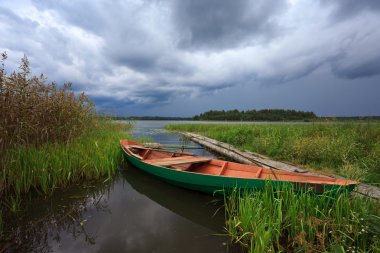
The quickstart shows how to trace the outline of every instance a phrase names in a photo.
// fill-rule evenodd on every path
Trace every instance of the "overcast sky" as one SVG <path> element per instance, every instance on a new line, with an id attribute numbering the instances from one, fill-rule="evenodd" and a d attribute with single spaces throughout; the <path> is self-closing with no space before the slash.
<path id="1" fill-rule="evenodd" d="M 44 73 L 51 81 L 72 82 L 76 91 L 83 91 L 95 101 L 99 110 L 118 115 L 192 116 L 211 109 L 251 109 L 280 108 L 312 111 L 321 116 L 380 115 L 380 0 L 224 0 L 122 0 L 118 1 L 96 0 L 52 0 L 0 0 L 0 50 L 8 53 L 7 70 L 11 71 L 16 69 L 21 57 L 26 54 L 30 60 L 34 74 Z"/>

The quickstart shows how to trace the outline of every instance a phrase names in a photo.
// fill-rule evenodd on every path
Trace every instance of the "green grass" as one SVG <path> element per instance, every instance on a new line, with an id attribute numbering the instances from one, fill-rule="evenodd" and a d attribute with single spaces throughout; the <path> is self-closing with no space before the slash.
<path id="1" fill-rule="evenodd" d="M 38 147 L 32 146 L 18 146 L 7 151 L 4 156 L 1 173 L 1 178 L 3 178 L 3 194 L 11 196 L 20 196 L 32 190 L 44 194 L 50 194 L 57 188 L 62 188 L 74 183 L 84 180 L 90 180 L 111 177 L 117 168 L 122 158 L 122 156 L 119 145 L 119 139 L 126 138 L 126 134 L 122 131 L 129 125 L 118 125 L 108 121 L 100 120 L 93 128 L 89 129 L 79 137 L 68 143 L 59 144 L 55 143 L 46 143 Z M 14 205 L 12 200 L 11 205 Z"/>
<path id="2" fill-rule="evenodd" d="M 273 124 L 257 125 L 239 124 L 187 124 L 169 125 L 165 129 L 180 131 L 196 132 L 211 138 L 234 145 L 242 150 L 247 150 L 263 154 L 271 157 L 274 159 L 296 163 L 315 170 L 322 170 L 338 174 L 352 179 L 376 183 L 380 182 L 380 124 L 357 124 L 353 123 L 337 124 L 321 124 L 316 123 L 308 125 L 284 124 L 279 125 Z"/>
<path id="3" fill-rule="evenodd" d="M 345 193 L 337 195 L 326 193 L 320 196 L 308 192 L 294 193 L 293 189 L 285 187 L 275 192 L 269 184 L 264 190 L 252 193 L 234 194 L 225 199 L 226 213 L 226 230 L 234 242 L 242 244 L 250 252 L 348 252 L 380 252 L 380 219 L 379 215 L 380 207 L 379 202 L 368 198 L 352 197 Z"/>

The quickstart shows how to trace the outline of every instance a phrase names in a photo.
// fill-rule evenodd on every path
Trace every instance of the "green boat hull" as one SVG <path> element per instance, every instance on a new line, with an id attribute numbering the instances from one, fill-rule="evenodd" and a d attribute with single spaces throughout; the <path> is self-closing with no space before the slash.
<path id="1" fill-rule="evenodd" d="M 143 162 L 139 159 L 124 152 L 126 159 L 137 168 L 147 173 L 173 185 L 174 185 L 192 190 L 199 191 L 209 194 L 227 194 L 236 189 L 243 190 L 256 190 L 263 189 L 268 180 L 260 179 L 252 179 L 238 178 L 222 176 L 218 176 L 181 171 L 179 171 L 163 167 L 153 165 Z M 270 181 L 270 182 L 274 188 L 288 186 L 294 187 L 296 190 L 307 189 L 319 193 L 326 191 L 332 192 L 336 192 L 344 190 L 351 191 L 355 188 L 355 185 L 340 186 L 338 185 L 302 184 L 286 181 Z"/>

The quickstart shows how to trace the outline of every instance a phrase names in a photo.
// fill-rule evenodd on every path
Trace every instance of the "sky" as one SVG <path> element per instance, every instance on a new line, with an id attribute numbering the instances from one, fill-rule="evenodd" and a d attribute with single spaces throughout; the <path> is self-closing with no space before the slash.
<path id="1" fill-rule="evenodd" d="M 121 116 L 179 116 L 188 117 L 210 110 L 240 110 L 273 108 L 312 111 L 321 116 L 380 116 L 380 0 L 179 0 L 123 0 L 117 1 L 93 0 L 0 0 L 0 52 L 7 51 L 6 71 L 11 72 L 16 70 L 24 54 L 29 58 L 33 75 L 43 74 L 56 83 L 72 82 L 75 92 L 85 92 L 96 104 L 99 111 Z"/>

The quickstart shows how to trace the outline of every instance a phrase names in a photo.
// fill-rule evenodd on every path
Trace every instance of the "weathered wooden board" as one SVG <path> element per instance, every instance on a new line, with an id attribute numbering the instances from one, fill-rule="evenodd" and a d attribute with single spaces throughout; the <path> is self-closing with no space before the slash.
<path id="1" fill-rule="evenodd" d="M 166 158 L 162 159 L 146 160 L 147 163 L 152 164 L 158 166 L 171 166 L 184 164 L 195 163 L 208 162 L 212 160 L 210 158 L 200 157 L 177 157 L 175 158 Z"/>
<path id="2" fill-rule="evenodd" d="M 236 148 L 231 145 L 221 142 L 197 134 L 189 133 L 184 133 L 185 136 L 190 137 L 194 141 L 200 144 L 215 150 L 237 161 L 247 164 L 254 164 L 262 166 L 268 168 L 272 168 L 294 172 L 304 173 L 308 171 L 292 165 L 277 161 L 270 160 L 263 156 L 259 156 L 251 152 L 243 152 Z"/>

